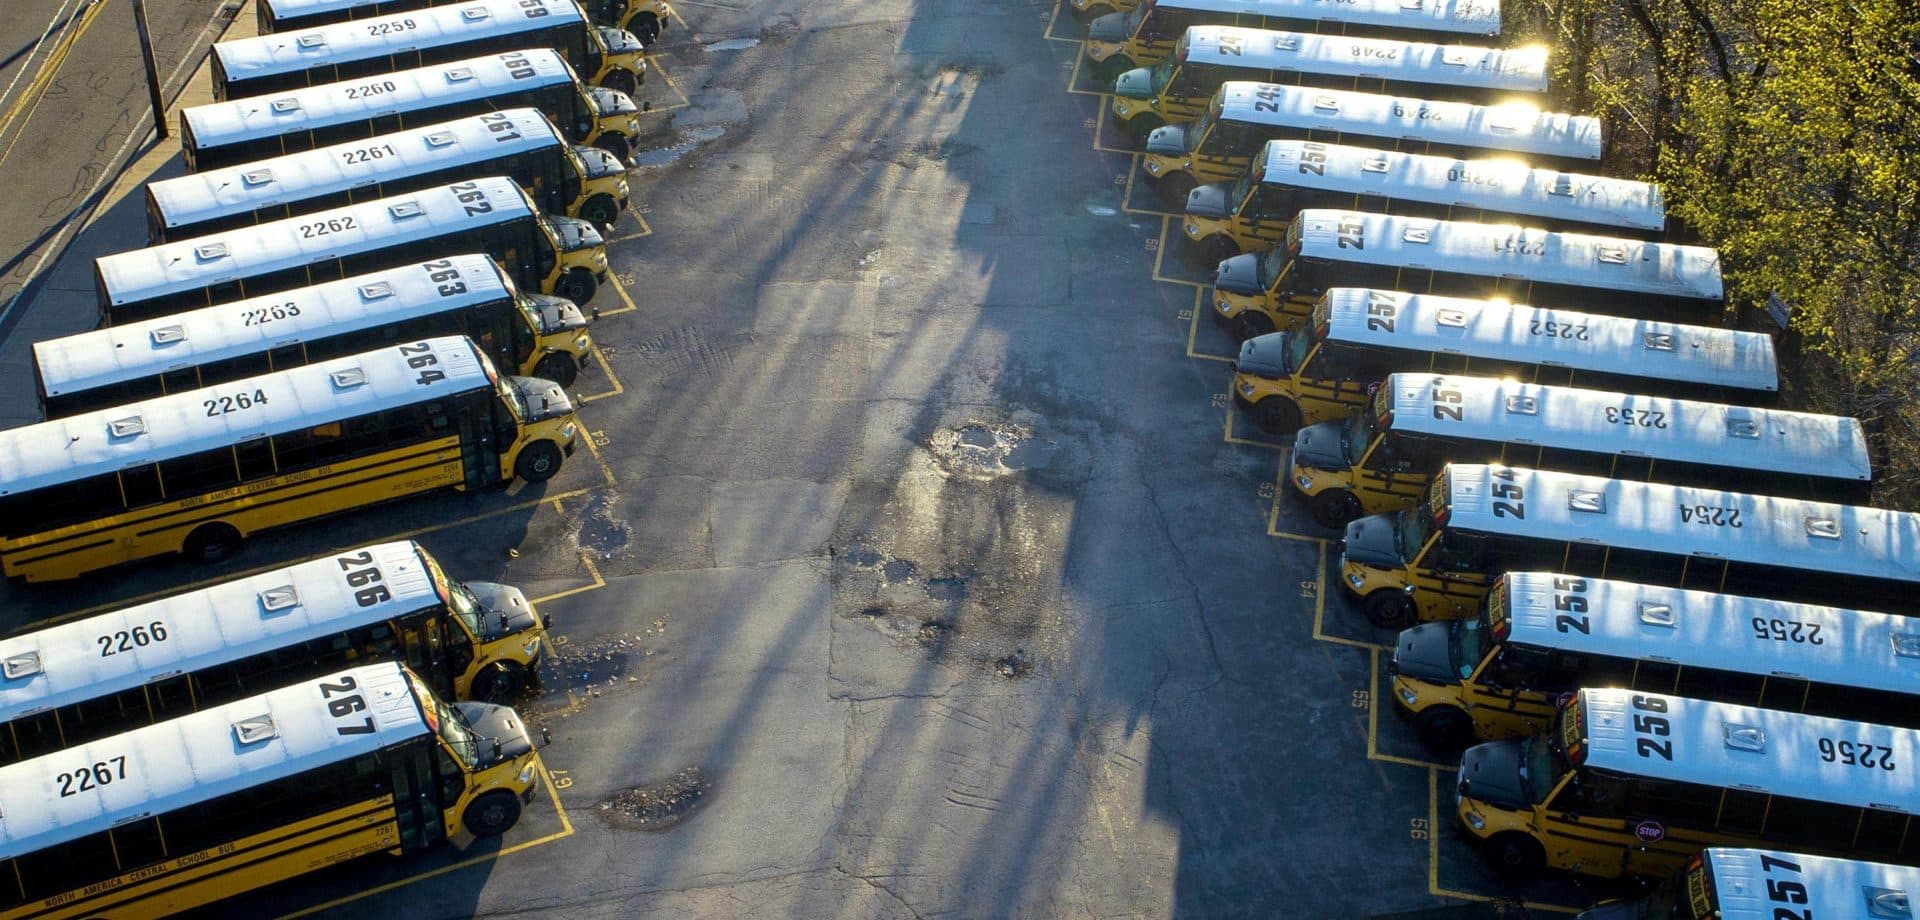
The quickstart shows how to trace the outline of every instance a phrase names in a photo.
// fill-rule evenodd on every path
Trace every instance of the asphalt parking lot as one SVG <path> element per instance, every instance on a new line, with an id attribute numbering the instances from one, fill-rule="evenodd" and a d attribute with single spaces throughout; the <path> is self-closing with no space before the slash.
<path id="1" fill-rule="evenodd" d="M 1048 0 L 681 0 L 640 96 L 653 104 L 629 214 L 609 249 L 620 284 L 595 300 L 601 362 L 574 386 L 593 445 L 544 486 L 414 500 L 261 539 L 223 572 L 161 561 L 61 591 L 0 589 L 8 627 L 403 534 L 417 537 L 457 576 L 518 583 L 553 617 L 559 650 L 524 710 L 552 732 L 545 794 L 497 847 L 329 868 L 213 913 L 415 918 L 506 914 L 850 917 L 1051 915 L 1352 917 L 1521 895 L 1543 904 L 1582 904 L 1597 892 L 1562 882 L 1515 890 L 1495 886 L 1452 832 L 1450 769 L 1393 719 L 1384 690 L 1388 643 L 1334 592 L 1335 547 L 1281 488 L 1283 452 L 1229 407 L 1226 338 L 1197 316 L 1206 265 L 1185 250 L 1103 113 L 1107 102 L 1078 66 L 1077 26 Z"/>

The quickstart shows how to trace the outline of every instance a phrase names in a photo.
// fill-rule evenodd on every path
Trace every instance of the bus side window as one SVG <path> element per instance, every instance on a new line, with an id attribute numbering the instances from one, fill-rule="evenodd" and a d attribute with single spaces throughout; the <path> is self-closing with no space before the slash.
<path id="1" fill-rule="evenodd" d="M 194 706 L 189 677 L 183 674 L 146 685 L 148 702 L 156 720 L 162 720 L 194 711 Z"/>
<path id="2" fill-rule="evenodd" d="M 1885 859 L 1898 858 L 1903 862 L 1920 853 L 1920 834 L 1909 834 L 1910 816 L 1893 812 L 1869 808 L 1862 814 L 1857 834 L 1849 849 L 1862 859 Z"/>
<path id="3" fill-rule="evenodd" d="M 1631 685 L 1633 689 L 1664 694 L 1673 694 L 1680 670 L 1678 664 L 1643 660 L 1636 663 Z"/>
<path id="4" fill-rule="evenodd" d="M 152 504 L 162 499 L 156 467 L 150 464 L 124 469 L 119 473 L 120 485 L 125 497 L 125 508 L 132 509 Z"/>
<path id="5" fill-rule="evenodd" d="M 445 750 L 436 744 L 434 748 L 435 754 L 435 766 L 438 776 L 440 801 L 443 807 L 449 807 L 458 801 L 459 797 L 465 790 L 465 775 Z"/>
<path id="6" fill-rule="evenodd" d="M 1593 773 L 1582 773 L 1564 787 L 1548 806 L 1550 810 L 1597 818 L 1617 817 L 1623 813 L 1624 785 L 1621 781 Z"/>
<path id="7" fill-rule="evenodd" d="M 115 865 L 108 834 L 96 833 L 45 849 L 16 857 L 14 861 L 24 892 L 29 900 L 37 900 L 67 891 L 97 880 L 100 868 Z"/>
<path id="8" fill-rule="evenodd" d="M 167 854 L 156 818 L 146 817 L 129 824 L 116 826 L 111 831 L 112 844 L 119 861 L 119 868 L 124 871 L 164 860 Z"/>
<path id="9" fill-rule="evenodd" d="M 1768 811 L 1763 833 L 1768 840 L 1777 840 L 1806 846 L 1816 850 L 1845 850 L 1849 848 L 1856 829 L 1859 810 L 1849 807 L 1782 796 L 1774 796 Z"/>
<path id="10" fill-rule="evenodd" d="M 1696 667 L 1682 669 L 1676 695 L 1728 702 L 1744 705 L 1758 705 L 1763 679 L 1757 675 L 1707 668 Z"/>
<path id="11" fill-rule="evenodd" d="M 1486 536 L 1460 531 L 1448 531 L 1433 551 L 1433 559 L 1429 566 L 1453 571 L 1482 571 L 1486 552 Z"/>
<path id="12" fill-rule="evenodd" d="M 160 474 L 167 497 L 172 499 L 201 494 L 238 484 L 238 472 L 234 453 L 230 446 L 159 462 Z"/>
<path id="13" fill-rule="evenodd" d="M 1632 687 L 1635 662 L 1631 659 L 1598 654 L 1589 654 L 1571 670 L 1572 679 L 1566 689 L 1574 689 L 1575 685 L 1603 687 Z"/>
<path id="14" fill-rule="evenodd" d="M 234 451 L 241 481 L 248 481 L 269 476 L 274 473 L 272 445 L 270 439 L 261 437 L 235 445 Z"/>
<path id="15" fill-rule="evenodd" d="M 1624 812 L 1630 816 L 1652 818 L 1672 827 L 1695 828 L 1708 828 L 1714 826 L 1719 795 L 1713 790 L 1691 784 L 1664 780 L 1654 781 L 1635 779 L 1628 782 L 1629 797 Z"/>
<path id="16" fill-rule="evenodd" d="M 367 626 L 357 638 L 362 654 L 373 660 L 387 660 L 398 657 L 395 653 L 398 646 L 398 640 L 390 623 L 380 622 Z"/>
<path id="17" fill-rule="evenodd" d="M 1607 574 L 1610 578 L 1656 585 L 1671 585 L 1677 583 L 1680 577 L 1682 565 L 1680 560 L 1671 555 L 1630 549 L 1614 548 L 1607 555 Z"/>
<path id="18" fill-rule="evenodd" d="M 63 748 L 57 710 L 17 719 L 9 725 L 11 737 L 5 746 L 9 755 L 8 762 L 26 759 Z"/>

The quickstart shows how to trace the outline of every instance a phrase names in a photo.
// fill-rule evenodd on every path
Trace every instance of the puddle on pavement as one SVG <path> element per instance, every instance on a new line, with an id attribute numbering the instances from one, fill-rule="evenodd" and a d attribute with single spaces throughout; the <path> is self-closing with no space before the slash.
<path id="1" fill-rule="evenodd" d="M 726 52 L 743 50 L 755 47 L 760 44 L 760 38 L 733 38 L 709 43 L 703 46 L 703 50 L 710 52 Z"/>
<path id="2" fill-rule="evenodd" d="M 990 479 L 1048 466 L 1058 448 L 1058 443 L 1033 438 L 1031 430 L 1018 425 L 971 422 L 961 426 L 936 431 L 929 440 L 929 449 L 940 469 L 950 477 L 970 479 Z"/>
<path id="3" fill-rule="evenodd" d="M 603 821 L 617 828 L 655 832 L 667 830 L 686 819 L 711 796 L 712 786 L 699 767 L 687 767 L 658 782 L 645 784 L 616 792 L 600 803 L 598 812 Z"/>
<path id="4" fill-rule="evenodd" d="M 638 151 L 633 157 L 635 168 L 660 168 L 673 164 L 702 144 L 716 140 L 726 133 L 725 126 L 711 125 L 692 128 L 680 133 L 681 141 L 669 146 Z"/>
<path id="5" fill-rule="evenodd" d="M 1117 208 L 1107 205 L 1089 203 L 1085 208 L 1088 214 L 1101 217 L 1109 217 L 1118 215 L 1120 213 Z"/>

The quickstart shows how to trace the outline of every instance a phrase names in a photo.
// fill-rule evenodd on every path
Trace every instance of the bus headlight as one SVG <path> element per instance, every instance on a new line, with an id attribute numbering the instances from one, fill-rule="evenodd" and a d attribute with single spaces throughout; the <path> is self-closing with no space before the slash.
<path id="1" fill-rule="evenodd" d="M 530 758 L 528 762 L 519 773 L 517 777 L 517 784 L 524 786 L 528 785 L 531 783 L 535 769 L 535 762 Z"/>
<path id="2" fill-rule="evenodd" d="M 1243 380 L 1237 384 L 1238 390 L 1242 396 L 1249 399 L 1253 396 L 1255 389 L 1255 385 L 1250 381 Z"/>
<path id="3" fill-rule="evenodd" d="M 1411 707 L 1416 703 L 1417 695 L 1411 689 L 1405 686 L 1396 687 L 1396 693 L 1405 705 Z"/>
<path id="4" fill-rule="evenodd" d="M 604 249 L 594 252 L 594 262 L 599 267 L 604 269 L 607 265 L 607 257 Z"/>
<path id="5" fill-rule="evenodd" d="M 1145 164 L 1145 169 L 1150 175 L 1157 176 L 1160 174 L 1162 168 L 1160 164 L 1157 160 L 1149 158 Z"/>
<path id="6" fill-rule="evenodd" d="M 590 340 L 587 334 L 583 333 L 574 340 L 574 345 L 577 352 L 584 353 L 590 348 Z"/>
<path id="7" fill-rule="evenodd" d="M 1363 586 L 1365 579 L 1363 574 L 1358 572 L 1349 572 L 1345 577 L 1348 583 L 1356 590 Z"/>
<path id="8" fill-rule="evenodd" d="M 1227 299 L 1223 298 L 1216 298 L 1214 305 L 1215 309 L 1223 315 L 1228 316 L 1234 315 L 1235 311 L 1233 307 Z"/>
<path id="9" fill-rule="evenodd" d="M 629 117 L 626 121 L 626 128 L 629 136 L 637 135 L 639 123 L 637 117 Z"/>
<path id="10" fill-rule="evenodd" d="M 1126 117 L 1130 111 L 1130 105 L 1126 102 L 1116 99 L 1114 106 L 1114 110 L 1118 116 Z"/>
<path id="11" fill-rule="evenodd" d="M 1294 479 L 1296 486 L 1304 492 L 1312 487 L 1313 479 L 1310 475 L 1304 473 L 1296 473 Z"/>
<path id="12" fill-rule="evenodd" d="M 1469 810 L 1464 817 L 1465 822 L 1476 832 L 1485 830 L 1486 825 L 1485 820 L 1477 814 Z"/>
<path id="13" fill-rule="evenodd" d="M 577 433 L 577 424 L 573 422 L 569 422 L 563 426 L 560 433 L 563 439 L 570 443 L 575 440 Z"/>
<path id="14" fill-rule="evenodd" d="M 534 636 L 526 641 L 523 647 L 523 653 L 530 659 L 537 657 L 539 654 L 541 646 L 541 640 L 539 636 Z"/>
<path id="15" fill-rule="evenodd" d="M 1184 225 L 1185 233 L 1191 237 L 1196 235 L 1199 229 L 1197 224 L 1191 220 L 1187 220 Z"/>
<path id="16" fill-rule="evenodd" d="M 618 181 L 616 188 L 618 197 L 623 198 L 629 197 L 630 191 L 629 183 L 627 179 L 623 178 Z"/>

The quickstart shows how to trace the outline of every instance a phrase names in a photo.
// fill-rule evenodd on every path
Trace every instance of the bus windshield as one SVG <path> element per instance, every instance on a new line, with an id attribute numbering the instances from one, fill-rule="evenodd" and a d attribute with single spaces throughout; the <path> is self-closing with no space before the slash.
<path id="1" fill-rule="evenodd" d="M 517 420 L 524 420 L 530 417 L 530 407 L 517 387 L 513 386 L 508 380 L 503 379 L 498 382 L 496 389 L 502 399 L 507 402 Z"/>
<path id="2" fill-rule="evenodd" d="M 1126 35 L 1130 37 L 1136 34 L 1145 17 L 1152 12 L 1156 0 L 1144 0 L 1126 17 Z"/>
<path id="3" fill-rule="evenodd" d="M 461 711 L 429 696 L 435 711 L 438 734 L 464 769 L 472 771 L 478 762 L 478 741 Z"/>
<path id="4" fill-rule="evenodd" d="M 1342 444 L 1342 458 L 1349 467 L 1358 464 L 1379 431 L 1378 416 L 1372 412 L 1364 411 L 1350 416 L 1346 422 L 1346 429 Z"/>
<path id="5" fill-rule="evenodd" d="M 1484 611 L 1481 616 L 1454 620 L 1449 624 L 1449 640 L 1450 662 L 1455 674 L 1463 680 L 1471 675 L 1477 666 L 1486 656 L 1493 646 L 1492 631 L 1486 621 Z"/>
<path id="6" fill-rule="evenodd" d="M 1177 52 L 1175 54 L 1163 59 L 1151 67 L 1151 74 L 1150 85 L 1152 94 L 1157 96 L 1165 90 L 1171 80 L 1179 61 L 1184 59 L 1184 55 Z M 1183 36 L 1182 42 L 1186 41 Z"/>
<path id="7" fill-rule="evenodd" d="M 1275 249 L 1261 254 L 1258 259 L 1258 269 L 1257 280 L 1262 289 L 1271 289 L 1281 273 L 1293 257 L 1292 252 Z"/>
<path id="8" fill-rule="evenodd" d="M 1420 505 L 1401 511 L 1394 533 L 1396 550 L 1401 561 L 1410 561 L 1425 543 L 1430 531 L 1426 509 Z"/>
<path id="9" fill-rule="evenodd" d="M 448 580 L 448 607 L 473 636 L 485 636 L 481 617 L 482 606 L 463 582 Z"/>
<path id="10" fill-rule="evenodd" d="M 1282 353 L 1283 372 L 1289 375 L 1297 374 L 1304 366 L 1315 343 L 1315 337 L 1303 329 L 1297 329 L 1287 333 L 1286 347 Z"/>
<path id="11" fill-rule="evenodd" d="M 1568 768 L 1567 762 L 1557 747 L 1539 735 L 1522 742 L 1521 779 L 1525 792 L 1534 804 L 1542 804 L 1555 788 L 1560 778 Z"/>

